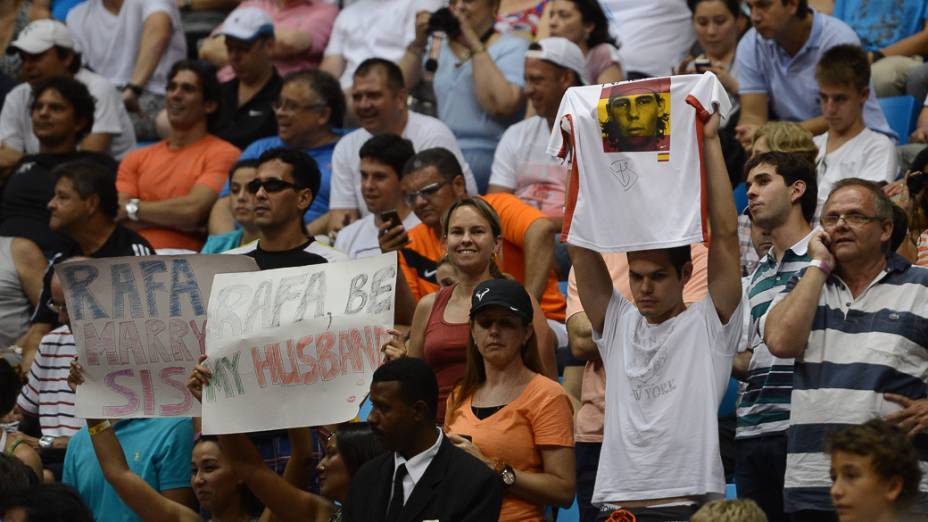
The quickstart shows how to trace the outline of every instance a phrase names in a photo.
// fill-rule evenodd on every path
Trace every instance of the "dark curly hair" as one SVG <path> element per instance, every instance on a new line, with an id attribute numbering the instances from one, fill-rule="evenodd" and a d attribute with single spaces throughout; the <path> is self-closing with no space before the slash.
<path id="1" fill-rule="evenodd" d="M 80 81 L 64 76 L 55 76 L 39 82 L 33 89 L 32 103 L 29 111 L 35 111 L 37 101 L 46 90 L 53 90 L 68 102 L 74 113 L 75 120 L 80 120 L 85 123 L 76 131 L 76 142 L 82 140 L 91 130 L 94 124 L 95 100 L 85 85 Z"/>
<path id="2" fill-rule="evenodd" d="M 896 505 L 901 508 L 908 507 L 917 495 L 921 476 L 919 465 L 919 454 L 903 429 L 878 418 L 874 418 L 861 425 L 850 426 L 832 434 L 826 439 L 826 453 L 833 456 L 834 452 L 842 452 L 871 458 L 873 469 L 884 481 L 899 477 L 903 482 L 902 489 L 896 501 Z"/>

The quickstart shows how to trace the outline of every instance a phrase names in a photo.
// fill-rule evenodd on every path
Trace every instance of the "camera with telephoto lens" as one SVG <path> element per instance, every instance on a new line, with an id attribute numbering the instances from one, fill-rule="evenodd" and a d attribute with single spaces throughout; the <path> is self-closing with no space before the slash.
<path id="1" fill-rule="evenodd" d="M 439 31 L 444 32 L 449 39 L 455 39 L 461 33 L 460 24 L 458 20 L 447 7 L 443 7 L 432 13 L 428 23 L 428 34 Z"/>

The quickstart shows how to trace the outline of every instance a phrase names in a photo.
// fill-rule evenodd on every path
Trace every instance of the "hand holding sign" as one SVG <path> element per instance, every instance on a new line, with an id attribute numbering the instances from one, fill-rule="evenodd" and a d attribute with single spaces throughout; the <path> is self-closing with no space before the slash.
<path id="1" fill-rule="evenodd" d="M 206 312 L 213 276 L 221 272 L 245 272 L 258 270 L 254 260 L 244 256 L 191 255 L 187 256 L 147 256 L 81 260 L 64 262 L 56 267 L 64 290 L 76 347 L 80 358 L 84 383 L 76 393 L 76 413 L 83 418 L 119 418 L 199 415 L 199 403 L 193 401 L 184 381 L 205 348 Z"/>
<path id="2" fill-rule="evenodd" d="M 203 414 L 203 432 L 207 434 L 238 433 L 338 423 L 353 419 L 368 390 L 373 372 L 382 362 L 381 347 L 393 322 L 397 268 L 395 255 L 383 255 L 359 260 L 265 271 L 255 274 L 221 274 L 214 279 L 210 299 L 205 344 L 208 357 L 191 377 L 192 386 L 202 386 Z"/>

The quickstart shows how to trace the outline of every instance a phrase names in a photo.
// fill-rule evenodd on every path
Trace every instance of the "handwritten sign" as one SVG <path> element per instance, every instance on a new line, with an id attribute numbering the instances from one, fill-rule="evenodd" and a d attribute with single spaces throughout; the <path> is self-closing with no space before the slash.
<path id="1" fill-rule="evenodd" d="M 381 364 L 380 347 L 393 323 L 395 286 L 397 267 L 394 253 L 359 260 L 265 271 L 255 274 L 218 274 L 213 283 L 207 317 L 206 344 L 207 364 L 214 374 L 203 394 L 203 432 L 207 434 L 238 433 L 345 422 L 357 415 L 361 403 L 368 392 L 373 371 Z"/>
<path id="2" fill-rule="evenodd" d="M 187 256 L 146 256 L 97 259 L 65 262 L 56 268 L 63 287 L 77 351 L 85 373 L 85 383 L 77 389 L 76 413 L 83 418 L 111 418 L 199 416 L 200 406 L 186 388 L 186 380 L 201 353 L 205 352 L 206 314 L 213 276 L 218 273 L 257 271 L 257 266 L 251 257 L 231 255 L 191 255 Z"/>

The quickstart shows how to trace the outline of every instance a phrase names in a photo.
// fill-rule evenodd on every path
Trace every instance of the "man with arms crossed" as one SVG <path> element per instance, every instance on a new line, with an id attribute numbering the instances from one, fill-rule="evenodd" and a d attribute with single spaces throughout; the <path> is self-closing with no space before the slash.
<path id="1" fill-rule="evenodd" d="M 719 115 L 715 114 L 704 124 L 704 159 L 708 178 L 709 217 L 713 228 L 708 257 L 708 297 L 688 307 L 683 302 L 683 288 L 692 274 L 689 246 L 657 250 L 628 252 L 629 273 L 634 305 L 613 289 L 612 280 L 600 253 L 569 245 L 577 281 L 578 294 L 592 326 L 594 339 L 599 349 L 607 375 L 604 438 L 592 503 L 603 506 L 598 519 L 605 520 L 614 515 L 653 520 L 687 520 L 697 510 L 699 501 L 707 494 L 722 494 L 726 486 L 719 452 L 717 410 L 728 384 L 732 362 L 742 330 L 741 291 L 736 213 L 718 135 Z"/>

